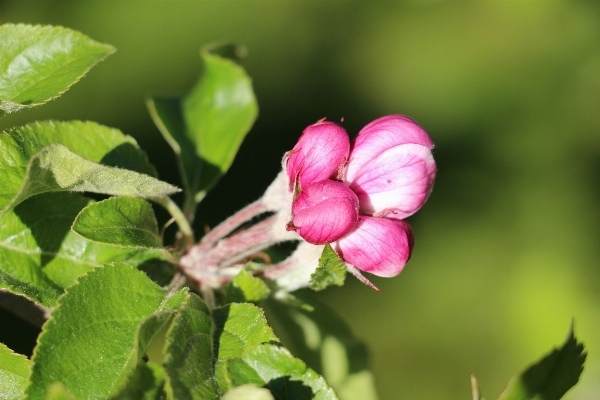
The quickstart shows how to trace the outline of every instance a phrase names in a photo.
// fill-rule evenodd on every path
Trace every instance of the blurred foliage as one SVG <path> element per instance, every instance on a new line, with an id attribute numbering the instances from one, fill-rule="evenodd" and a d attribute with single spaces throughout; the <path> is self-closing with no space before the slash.
<path id="1" fill-rule="evenodd" d="M 243 61 L 257 93 L 261 114 L 227 175 L 200 205 L 196 228 L 214 224 L 259 196 L 276 175 L 282 154 L 291 148 L 304 127 L 321 118 L 342 119 L 351 136 L 372 119 L 391 113 L 403 113 L 419 121 L 434 139 L 439 172 L 433 194 L 423 210 L 410 219 L 417 240 L 413 258 L 399 278 L 373 280 L 385 292 L 377 293 L 350 278 L 344 288 L 329 288 L 318 297 L 340 313 L 370 348 L 376 385 L 382 399 L 470 398 L 469 374 L 476 373 L 485 397 L 497 398 L 511 376 L 561 342 L 572 318 L 589 354 L 581 382 L 565 399 L 593 399 L 600 388 L 600 213 L 596 209 L 600 193 L 600 3 L 551 1 L 523 2 L 340 2 L 70 1 L 0 0 L 0 21 L 64 25 L 117 48 L 117 52 L 59 99 L 43 107 L 7 116 L 0 120 L 1 129 L 45 118 L 93 120 L 135 136 L 159 170 L 160 178 L 177 184 L 177 166 L 146 111 L 143 99 L 150 95 L 182 95 L 194 84 L 200 64 L 199 47 L 216 40 L 230 40 L 247 46 L 250 55 Z M 13 324 L 0 330 L 20 329 Z"/>

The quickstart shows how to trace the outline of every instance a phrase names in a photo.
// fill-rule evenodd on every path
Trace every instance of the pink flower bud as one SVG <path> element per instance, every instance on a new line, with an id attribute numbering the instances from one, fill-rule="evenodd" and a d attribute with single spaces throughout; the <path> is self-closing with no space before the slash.
<path id="1" fill-rule="evenodd" d="M 336 245 L 336 250 L 344 260 L 361 270 L 381 277 L 392 277 L 399 274 L 410 257 L 413 246 L 413 235 L 409 224 L 403 221 L 384 218 L 367 217 L 361 216 L 357 225 L 353 232 L 339 240 Z"/>
<path id="2" fill-rule="evenodd" d="M 348 234 L 355 226 L 358 220 L 358 198 L 344 183 L 329 180 L 307 184 L 294 200 L 292 207 L 293 220 L 290 228 L 295 229 L 298 234 L 308 242 L 317 245 L 335 241 Z"/>
<path id="3" fill-rule="evenodd" d="M 355 139 L 346 170 L 346 182 L 359 198 L 361 214 L 375 215 L 382 214 L 390 218 L 403 219 L 413 214 L 424 204 L 431 191 L 436 173 L 436 166 L 431 151 L 435 146 L 425 131 L 411 119 L 400 115 L 391 115 L 377 119 L 363 128 Z"/>
<path id="4" fill-rule="evenodd" d="M 287 162 L 287 171 L 289 179 L 290 188 L 293 189 L 294 181 L 298 178 L 301 188 L 312 182 L 325 180 L 336 174 L 339 168 L 347 159 L 349 154 L 350 144 L 348 136 L 346 132 L 343 128 L 332 122 L 324 121 L 308 126 L 303 133 L 293 150 L 289 152 L 290 156 Z"/>

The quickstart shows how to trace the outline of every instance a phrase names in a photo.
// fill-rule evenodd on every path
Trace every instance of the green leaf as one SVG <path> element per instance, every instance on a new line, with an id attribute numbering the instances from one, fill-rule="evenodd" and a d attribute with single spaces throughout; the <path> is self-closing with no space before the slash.
<path id="1" fill-rule="evenodd" d="M 85 238 L 92 241 L 111 244 L 123 247 L 142 248 L 162 248 L 162 241 L 158 229 L 158 225 L 151 204 L 141 199 L 125 197 L 113 197 L 97 203 L 93 203 L 83 209 L 74 221 L 72 229 Z"/>
<path id="2" fill-rule="evenodd" d="M 164 391 L 165 373 L 164 369 L 160 365 L 150 362 L 140 362 L 132 375 L 129 379 L 126 385 L 119 394 L 111 398 L 113 400 L 149 400 L 168 399 Z"/>
<path id="3" fill-rule="evenodd" d="M 285 400 L 289 399 L 308 400 L 314 399 L 321 400 L 338 399 L 337 395 L 328 385 L 326 381 L 313 370 L 309 368 L 299 359 L 293 357 L 289 351 L 280 346 L 269 344 L 259 344 L 246 347 L 240 358 L 228 360 L 227 365 L 227 373 L 235 386 L 251 383 L 260 385 L 269 388 L 275 398 Z"/>
<path id="4" fill-rule="evenodd" d="M 222 398 L 222 400 L 275 400 L 272 394 L 268 389 L 260 388 L 254 384 L 244 384 L 246 385 L 239 386 L 228 391 Z"/>
<path id="5" fill-rule="evenodd" d="M 15 353 L 3 344 L 0 342 L 0 388 L 2 388 L 1 397 L 6 400 L 15 399 L 19 399 L 23 398 L 26 386 L 28 382 L 28 378 L 30 370 L 30 362 L 25 356 Z"/>
<path id="6" fill-rule="evenodd" d="M 50 318 L 44 326 L 32 359 L 31 383 L 27 390 L 28 399 L 42 399 L 48 388 L 53 382 L 60 381 L 76 398 L 106 398 L 121 391 L 136 368 L 149 343 L 156 334 L 170 319 L 185 297 L 185 292 L 179 291 L 169 298 L 164 290 L 152 282 L 142 273 L 124 264 L 114 264 L 94 269 L 79 279 L 60 299 Z"/>
<path id="7" fill-rule="evenodd" d="M 96 64 L 115 51 L 114 47 L 94 41 L 82 34 L 62 27 L 5 24 L 0 27 L 0 89 L 0 114 L 14 112 L 25 108 L 37 106 L 59 96 L 80 79 Z"/>
<path id="8" fill-rule="evenodd" d="M 164 197 L 179 191 L 176 187 L 152 177 L 129 170 L 106 166 L 88 160 L 72 152 L 62 145 L 54 144 L 46 147 L 33 157 L 28 165 L 22 186 L 12 199 L 3 207 L 2 214 L 28 198 L 38 194 L 61 191 L 90 192 L 112 195 L 137 197 L 150 199 Z"/>
<path id="9" fill-rule="evenodd" d="M 173 399 L 219 399 L 219 389 L 213 373 L 213 351 L 212 331 L 213 325 L 209 309 L 197 295 L 188 292 L 185 300 L 178 311 L 166 336 L 166 355 L 164 364 L 167 374 L 167 391 Z"/>
<path id="10" fill-rule="evenodd" d="M 94 268 L 110 262 L 124 261 L 143 270 L 162 285 L 167 285 L 174 271 L 173 266 L 165 261 L 165 251 L 160 249 L 129 249 L 91 242 L 72 232 L 70 228 L 75 218 L 81 210 L 93 201 L 79 194 L 71 193 L 49 193 L 36 196 L 24 202 L 0 218 L 0 287 L 22 295 L 47 307 L 53 307 L 64 288 L 72 284 L 81 275 Z"/>
<path id="11" fill-rule="evenodd" d="M 343 286 L 346 274 L 346 267 L 343 261 L 336 252 L 332 248 L 328 242 L 324 248 L 321 256 L 319 259 L 318 266 L 314 273 L 311 275 L 310 288 L 314 290 L 322 290 L 331 285 Z"/>
<path id="12" fill-rule="evenodd" d="M 247 346 L 256 344 L 269 343 L 279 343 L 278 339 L 268 325 L 263 312 L 260 308 L 248 303 L 234 303 L 221 307 L 217 308 L 213 310 L 215 351 L 216 357 L 215 374 L 222 392 L 225 392 L 233 386 L 227 377 L 224 362 L 231 358 L 240 357 Z"/>
<path id="13" fill-rule="evenodd" d="M 245 136 L 249 131 L 257 117 L 258 107 L 250 79 L 243 68 L 230 59 L 214 54 L 221 49 L 204 49 L 200 54 L 204 63 L 204 74 L 188 95 L 182 99 L 150 99 L 147 103 L 152 118 L 167 141 L 176 153 L 186 190 L 199 202 L 204 195 L 229 168 Z M 225 46 L 229 49 L 240 49 L 234 46 Z"/>
<path id="14" fill-rule="evenodd" d="M 247 302 L 258 303 L 269 295 L 270 290 L 263 280 L 255 277 L 250 273 L 244 269 L 242 269 L 239 274 L 235 276 L 225 288 L 225 300 L 227 303 L 236 302 Z"/>
<path id="15" fill-rule="evenodd" d="M 312 368 L 322 375 L 337 393 L 341 400 L 377 400 L 377 396 L 372 375 L 368 367 L 368 354 L 364 344 L 355 337 L 346 323 L 329 308 L 313 299 L 307 299 L 300 297 L 306 304 L 310 304 L 311 308 L 304 306 L 291 306 L 276 300 L 269 300 L 266 304 L 269 317 L 278 322 L 275 326 L 281 329 L 277 331 L 281 336 L 283 344 L 295 354 L 299 356 Z M 299 297 L 302 293 L 296 293 Z"/>
<path id="16" fill-rule="evenodd" d="M 95 123 L 74 121 L 65 123 L 49 121 L 41 123 L 34 123 L 22 127 L 14 128 L 0 134 L 0 191 L 0 216 L 21 190 L 31 158 L 51 144 L 61 144 L 78 155 L 90 161 L 113 167 L 128 169 L 156 177 L 156 170 L 148 161 L 146 154 L 140 149 L 134 139 L 116 130 Z"/>
<path id="17" fill-rule="evenodd" d="M 561 348 L 555 349 L 536 363 L 527 368 L 523 373 L 512 379 L 507 388 L 500 396 L 500 400 L 518 400 L 522 399 L 543 400 L 558 400 L 572 387 L 578 382 L 586 356 L 583 344 L 578 342 L 572 329 L 567 339 Z"/>
<path id="18" fill-rule="evenodd" d="M 49 387 L 46 395 L 45 400 L 76 400 L 69 392 L 63 384 L 59 382 L 53 382 Z"/>

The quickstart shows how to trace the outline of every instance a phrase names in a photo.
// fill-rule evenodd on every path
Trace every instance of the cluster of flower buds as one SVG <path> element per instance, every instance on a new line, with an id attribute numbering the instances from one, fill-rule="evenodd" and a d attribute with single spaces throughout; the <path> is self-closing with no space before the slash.
<path id="1" fill-rule="evenodd" d="M 289 290 L 307 285 L 311 274 L 317 266 L 318 259 L 324 245 L 328 242 L 346 263 L 350 271 L 361 278 L 357 269 L 383 277 L 391 277 L 399 274 L 410 257 L 413 245 L 412 229 L 403 219 L 415 213 L 424 203 L 431 192 L 436 172 L 436 166 L 432 155 L 433 143 L 425 131 L 411 119 L 400 115 L 390 115 L 373 121 L 362 129 L 352 144 L 343 127 L 328 121 L 320 121 L 306 128 L 294 148 L 284 156 L 282 171 L 260 199 L 234 215 L 212 231 L 182 259 L 182 266 L 202 281 L 207 281 L 208 272 L 216 273 L 235 264 L 252 253 L 285 240 L 302 240 L 297 249 L 286 261 L 265 269 L 264 274 Z M 275 214 L 238 234 L 226 237 L 235 228 L 259 214 L 269 211 Z"/>

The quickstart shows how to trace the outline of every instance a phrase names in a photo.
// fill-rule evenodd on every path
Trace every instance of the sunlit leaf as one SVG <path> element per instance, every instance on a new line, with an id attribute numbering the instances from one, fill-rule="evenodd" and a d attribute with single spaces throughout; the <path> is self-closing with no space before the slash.
<path id="1" fill-rule="evenodd" d="M 165 291 L 147 278 L 144 274 L 125 264 L 115 264 L 94 269 L 79 279 L 60 299 L 50 318 L 44 326 L 32 359 L 31 385 L 27 389 L 28 399 L 42 399 L 49 386 L 54 382 L 59 381 L 77 398 L 106 398 L 119 392 L 124 387 L 136 368 L 150 341 L 172 316 L 185 297 L 185 292 L 178 292 L 169 298 Z"/>
<path id="2" fill-rule="evenodd" d="M 572 387 L 577 383 L 581 374 L 585 360 L 584 345 L 576 340 L 572 329 L 567 339 L 561 348 L 555 349 L 536 363 L 527 368 L 523 373 L 512 380 L 507 388 L 501 395 L 500 400 L 519 400 L 523 399 L 542 400 L 558 400 Z"/>
<path id="3" fill-rule="evenodd" d="M 324 248 L 321 257 L 319 258 L 317 270 L 311 275 L 310 288 L 316 290 L 322 290 L 331 285 L 343 286 L 346 274 L 346 265 L 337 253 L 332 248 L 328 242 Z"/>
<path id="4" fill-rule="evenodd" d="M 80 79 L 96 64 L 115 51 L 114 47 L 94 41 L 81 33 L 62 27 L 5 24 L 0 27 L 0 91 L 0 114 L 14 112 L 24 108 L 37 106 L 59 96 Z"/>
<path id="5" fill-rule="evenodd" d="M 246 384 L 234 388 L 228 391 L 222 398 L 222 400 L 275 400 L 269 389 L 261 388 L 254 384 Z"/>
<path id="6" fill-rule="evenodd" d="M 36 196 L 24 202 L 0 218 L 0 287 L 25 296 L 34 301 L 49 307 L 53 306 L 65 287 L 71 285 L 81 275 L 95 267 L 111 262 L 124 261 L 141 269 L 162 285 L 167 285 L 173 272 L 173 266 L 165 261 L 165 251 L 158 249 L 142 249 L 122 248 L 89 241 L 74 233 L 70 228 L 77 214 L 92 201 L 79 194 L 71 193 L 49 193 Z"/>
<path id="7" fill-rule="evenodd" d="M 229 303 L 234 302 L 250 302 L 257 303 L 264 299 L 270 292 L 270 290 L 262 279 L 257 278 L 244 269 L 239 274 L 235 276 L 225 288 L 225 301 Z"/>
<path id="8" fill-rule="evenodd" d="M 106 200 L 91 204 L 82 210 L 75 220 L 72 229 L 88 240 L 116 245 L 124 247 L 160 248 L 162 245 L 157 223 L 151 204 L 142 199 L 126 197 L 113 197 Z"/>
<path id="9" fill-rule="evenodd" d="M 10 400 L 23 398 L 25 389 L 28 382 L 28 378 L 30 369 L 30 361 L 24 356 L 13 352 L 7 347 L 4 344 L 0 343 L 0 384 L 2 399 Z"/>

